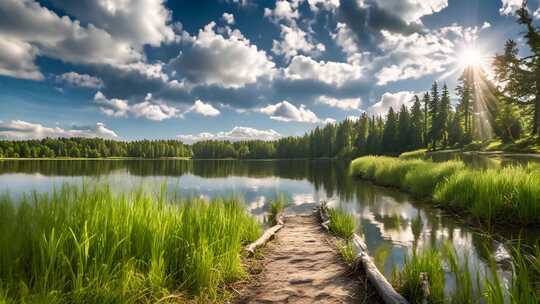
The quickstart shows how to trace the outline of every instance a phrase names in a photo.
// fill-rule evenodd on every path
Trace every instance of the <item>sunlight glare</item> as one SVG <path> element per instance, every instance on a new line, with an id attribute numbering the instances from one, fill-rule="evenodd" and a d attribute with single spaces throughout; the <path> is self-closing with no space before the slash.
<path id="1" fill-rule="evenodd" d="M 483 62 L 484 57 L 478 49 L 473 47 L 469 47 L 465 49 L 464 49 L 460 56 L 459 60 L 460 64 L 464 67 L 477 66 L 482 64 Z"/>

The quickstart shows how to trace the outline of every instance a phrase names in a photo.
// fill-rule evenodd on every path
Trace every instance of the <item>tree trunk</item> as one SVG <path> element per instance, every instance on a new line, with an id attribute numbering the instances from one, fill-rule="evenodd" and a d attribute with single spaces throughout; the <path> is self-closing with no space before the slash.
<path id="1" fill-rule="evenodd" d="M 539 134 L 540 120 L 540 92 L 538 92 L 535 98 L 534 111 L 533 123 L 532 128 L 532 134 L 535 135 Z"/>

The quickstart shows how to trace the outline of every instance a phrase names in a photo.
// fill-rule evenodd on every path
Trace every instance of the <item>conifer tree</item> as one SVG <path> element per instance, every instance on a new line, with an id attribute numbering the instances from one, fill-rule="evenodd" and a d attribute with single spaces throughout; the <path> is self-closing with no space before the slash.
<path id="1" fill-rule="evenodd" d="M 422 106 L 419 97 L 415 95 L 413 106 L 411 108 L 411 120 L 410 125 L 411 141 L 412 149 L 417 149 L 422 147 L 424 140 L 423 135 L 424 137 L 424 115 L 422 111 Z"/>

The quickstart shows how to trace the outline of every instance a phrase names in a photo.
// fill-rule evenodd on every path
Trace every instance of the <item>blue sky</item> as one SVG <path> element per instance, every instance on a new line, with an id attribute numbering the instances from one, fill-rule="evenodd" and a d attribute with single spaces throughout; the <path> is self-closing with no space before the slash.
<path id="1" fill-rule="evenodd" d="M 64 0 L 2 0 L 0 4 L 0 138 L 18 139 L 51 137 L 94 136 L 124 140 L 174 138 L 189 142 L 205 139 L 274 139 L 281 136 L 300 135 L 314 127 L 356 116 L 365 111 L 374 114 L 385 113 L 390 106 L 408 105 L 413 95 L 426 91 L 434 80 L 447 83 L 452 92 L 467 56 L 476 56 L 487 69 L 490 57 L 502 49 L 505 39 L 517 39 L 522 30 L 515 21 L 514 12 L 521 0 L 301 0 L 281 1 L 227 0 L 209 1 L 113 0 L 78 1 Z M 528 3 L 532 12 L 538 10 L 538 0 Z"/>

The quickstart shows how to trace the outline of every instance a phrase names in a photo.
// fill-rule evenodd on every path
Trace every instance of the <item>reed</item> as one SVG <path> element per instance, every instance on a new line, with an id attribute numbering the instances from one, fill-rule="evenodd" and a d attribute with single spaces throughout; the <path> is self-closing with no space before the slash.
<path id="1" fill-rule="evenodd" d="M 356 230 L 356 221 L 355 216 L 342 209 L 335 209 L 331 208 L 327 210 L 330 219 L 329 230 L 334 234 L 338 236 L 347 240 L 351 239 Z"/>
<path id="2" fill-rule="evenodd" d="M 139 190 L 115 195 L 107 185 L 86 185 L 79 187 L 65 185 L 49 194 L 39 194 L 35 192 L 16 201 L 6 196 L 0 197 L 0 299 L 5 302 L 58 303 L 153 303 L 161 300 L 165 302 L 185 296 L 195 296 L 201 299 L 213 300 L 221 297 L 224 284 L 241 278 L 245 275 L 240 256 L 242 245 L 255 240 L 261 233 L 261 227 L 246 211 L 242 202 L 235 198 L 217 199 L 207 202 L 196 198 L 173 201 L 167 195 L 167 189 L 163 187 L 159 193 L 151 194 Z"/>
<path id="3" fill-rule="evenodd" d="M 439 163 L 420 160 L 406 160 L 388 157 L 378 157 L 370 156 L 356 159 L 352 162 L 351 171 L 353 175 L 372 180 L 379 184 L 397 187 L 414 195 L 421 198 L 430 198 L 441 206 L 462 212 L 467 212 L 476 218 L 489 224 L 495 223 L 504 224 L 512 223 L 521 225 L 540 224 L 540 171 L 537 166 L 511 166 L 500 169 L 477 170 L 468 168 L 460 161 L 450 161 Z"/>
<path id="4" fill-rule="evenodd" d="M 286 206 L 286 199 L 284 195 L 278 195 L 275 200 L 272 201 L 269 205 L 269 214 L 268 219 L 272 224 L 273 225 L 277 224 L 277 216 L 281 213 L 283 213 Z"/>
<path id="5" fill-rule="evenodd" d="M 348 241 L 341 240 L 337 241 L 336 246 L 340 255 L 345 262 L 350 265 L 354 263 L 356 259 L 356 252 L 354 246 L 353 246 L 351 241 Z"/>

